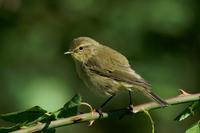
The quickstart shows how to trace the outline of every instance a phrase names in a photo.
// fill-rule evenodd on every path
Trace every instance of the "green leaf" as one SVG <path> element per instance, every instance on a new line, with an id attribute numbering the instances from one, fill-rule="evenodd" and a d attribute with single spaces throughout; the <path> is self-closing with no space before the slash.
<path id="1" fill-rule="evenodd" d="M 78 114 L 78 108 L 81 104 L 82 99 L 80 95 L 78 94 L 76 94 L 71 100 L 66 103 L 59 113 L 57 117 L 60 118 L 71 116 Z"/>
<path id="2" fill-rule="evenodd" d="M 192 115 L 194 115 L 194 111 L 198 109 L 199 107 L 200 109 L 200 101 L 195 101 L 197 102 L 194 102 L 190 105 L 182 112 L 174 119 L 177 121 L 181 121 L 187 118 Z"/>
<path id="3" fill-rule="evenodd" d="M 15 123 L 28 123 L 33 121 L 44 115 L 47 111 L 38 106 L 35 106 L 27 110 L 20 112 L 9 113 L 0 115 L 0 119 L 10 122 Z"/>
<path id="4" fill-rule="evenodd" d="M 0 127 L 0 133 L 6 133 L 14 131 L 20 129 L 20 126 L 18 124 L 10 127 Z"/>
<path id="5" fill-rule="evenodd" d="M 46 114 L 42 116 L 41 120 L 39 120 L 40 122 L 45 123 L 55 120 L 56 120 L 56 115 L 54 113 L 48 112 L 49 113 L 44 113 Z"/>
<path id="6" fill-rule="evenodd" d="M 13 132 L 11 131 L 17 130 L 12 128 L 12 127 L 0 127 L 0 133 L 4 133 Z"/>
<path id="7" fill-rule="evenodd" d="M 191 128 L 187 129 L 186 133 L 200 133 L 200 121 L 198 122 L 193 126 Z"/>

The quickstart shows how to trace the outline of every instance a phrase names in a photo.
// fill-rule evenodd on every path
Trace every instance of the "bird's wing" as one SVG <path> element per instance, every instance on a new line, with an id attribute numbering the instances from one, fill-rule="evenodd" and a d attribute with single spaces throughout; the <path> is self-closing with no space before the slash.
<path id="1" fill-rule="evenodd" d="M 145 89 L 149 89 L 150 88 L 150 84 L 149 84 L 142 78 L 132 70 L 130 66 L 126 57 L 119 53 L 107 47 L 105 47 L 104 51 L 101 51 L 101 54 L 105 54 L 107 56 L 102 56 L 98 54 L 99 55 L 94 56 L 87 61 L 86 65 L 89 69 L 90 70 L 99 75 L 111 78 L 117 81 L 123 82 L 134 85 L 139 86 Z M 109 53 L 105 52 L 108 51 L 109 51 Z"/>
<path id="2" fill-rule="evenodd" d="M 117 67 L 130 68 L 129 62 L 128 62 L 127 58 L 120 53 L 115 50 L 112 49 L 106 46 L 100 45 L 99 47 L 94 56 L 92 56 L 91 60 L 95 60 L 97 63 L 98 61 L 98 65 L 103 68 L 110 69 L 114 67 Z M 91 61 L 93 62 L 95 61 Z"/>

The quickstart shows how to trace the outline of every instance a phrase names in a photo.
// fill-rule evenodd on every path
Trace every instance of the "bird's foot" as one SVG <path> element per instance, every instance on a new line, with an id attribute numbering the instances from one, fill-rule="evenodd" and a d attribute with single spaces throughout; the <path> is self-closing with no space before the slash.
<path id="1" fill-rule="evenodd" d="M 134 111 L 134 107 L 131 103 L 128 107 L 128 109 L 132 114 Z"/>
<path id="2" fill-rule="evenodd" d="M 131 115 L 135 112 L 134 111 L 133 107 L 134 109 L 133 105 L 129 105 L 126 109 L 125 113 L 124 113 L 118 118 L 120 119 L 125 118 L 123 117 L 127 115 Z"/>
<path id="3" fill-rule="evenodd" d="M 97 119 L 101 119 L 103 117 L 103 113 L 101 108 L 97 108 L 99 109 L 94 109 L 94 113 L 95 112 L 99 114 L 99 118 Z"/>
<path id="4" fill-rule="evenodd" d="M 100 119 L 103 117 L 103 113 L 101 108 L 97 108 L 99 109 L 94 109 L 92 110 L 92 114 L 96 113 L 100 114 L 99 115 L 98 119 Z M 95 120 L 91 120 L 90 122 L 89 120 L 89 126 L 92 126 L 94 124 Z"/>

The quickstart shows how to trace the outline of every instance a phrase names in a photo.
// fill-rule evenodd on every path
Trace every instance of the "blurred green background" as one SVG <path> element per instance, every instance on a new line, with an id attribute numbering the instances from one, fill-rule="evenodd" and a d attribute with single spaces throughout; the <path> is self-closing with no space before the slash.
<path id="1" fill-rule="evenodd" d="M 72 58 L 63 54 L 68 49 L 73 38 L 80 36 L 88 36 L 119 51 L 127 56 L 134 69 L 153 85 L 153 90 L 159 95 L 164 98 L 169 98 L 179 94 L 178 89 L 183 89 L 192 93 L 199 92 L 200 78 L 200 10 L 200 1 L 196 0 L 154 0 L 150 1 L 140 0 L 102 0 L 100 1 L 88 0 L 0 0 L 0 95 L 0 113 L 5 113 L 22 110 L 38 105 L 50 111 L 54 111 L 58 109 L 76 93 L 81 93 L 84 101 L 89 103 L 97 108 L 106 98 L 97 96 L 90 92 L 78 78 Z M 61 133 L 67 132 L 70 133 L 98 133 L 123 132 L 146 133 L 151 132 L 151 124 L 147 117 L 141 113 L 121 120 L 115 119 L 106 119 L 101 121 L 97 121 L 92 127 L 88 127 L 86 123 L 73 125 L 67 127 L 59 128 L 56 132 Z M 187 105 L 180 105 L 159 110 L 150 111 L 155 122 L 156 131 L 160 133 L 167 133 L 171 131 L 174 133 L 182 133 L 194 123 L 199 118 L 199 114 L 192 118 L 187 119 L 182 122 L 176 122 L 173 120 Z M 128 105 L 128 93 L 122 93 L 115 98 L 104 110 L 123 107 Z M 135 94 L 134 103 L 137 104 L 148 101 L 142 94 Z M 4 123 L 0 121 L 1 126 Z"/>

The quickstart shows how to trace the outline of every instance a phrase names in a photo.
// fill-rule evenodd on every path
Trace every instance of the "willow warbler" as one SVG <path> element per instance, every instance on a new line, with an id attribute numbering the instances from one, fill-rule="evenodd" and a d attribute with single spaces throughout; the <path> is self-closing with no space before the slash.
<path id="1" fill-rule="evenodd" d="M 131 92 L 136 90 L 142 92 L 147 96 L 151 98 L 161 105 L 161 106 L 165 106 L 168 104 L 158 96 L 152 92 L 150 84 L 146 82 L 143 78 L 132 69 L 126 57 L 120 53 L 113 49 L 101 44 L 93 39 L 88 37 L 79 37 L 75 39 L 74 39 L 72 43 L 71 47 L 68 52 L 65 52 L 65 54 L 71 54 L 75 62 L 77 71 L 80 77 L 84 82 L 87 86 L 93 90 L 98 90 L 98 93 L 104 94 L 105 95 L 110 96 L 108 100 L 100 107 L 102 107 L 119 91 L 126 90 L 129 92 L 130 100 L 130 105 L 131 103 Z"/>

